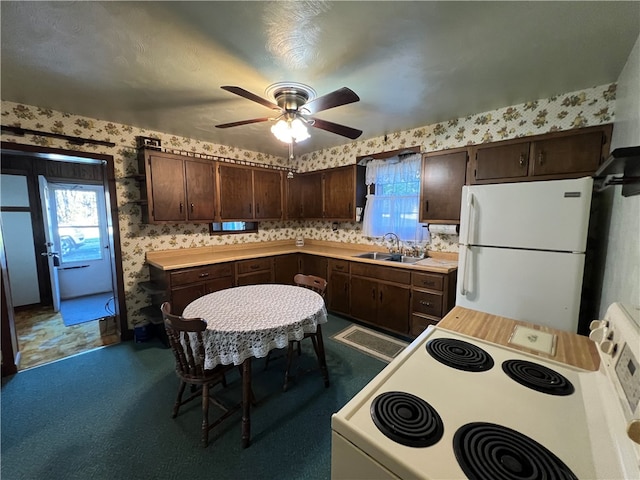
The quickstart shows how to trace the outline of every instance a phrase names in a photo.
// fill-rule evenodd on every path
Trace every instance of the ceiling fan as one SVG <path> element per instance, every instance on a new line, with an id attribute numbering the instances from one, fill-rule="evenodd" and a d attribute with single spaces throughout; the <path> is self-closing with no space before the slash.
<path id="1" fill-rule="evenodd" d="M 249 124 L 270 121 L 277 122 L 271 129 L 275 136 L 280 140 L 286 143 L 298 142 L 309 137 L 306 125 L 314 127 L 352 139 L 356 139 L 362 134 L 360 130 L 313 117 L 315 113 L 351 103 L 358 102 L 360 99 L 357 94 L 347 87 L 341 88 L 323 96 L 315 97 L 315 91 L 306 85 L 290 82 L 280 82 L 267 87 L 267 94 L 275 99 L 275 103 L 236 86 L 222 86 L 221 88 L 278 112 L 277 117 L 263 117 L 216 125 L 217 128 L 229 128 Z"/>

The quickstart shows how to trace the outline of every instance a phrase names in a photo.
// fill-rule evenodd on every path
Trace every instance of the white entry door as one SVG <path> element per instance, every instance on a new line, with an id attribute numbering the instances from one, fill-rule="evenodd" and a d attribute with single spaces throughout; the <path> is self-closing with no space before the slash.
<path id="1" fill-rule="evenodd" d="M 51 212 L 51 225 L 54 237 L 54 247 L 60 254 L 59 278 L 60 296 L 62 300 L 113 291 L 112 273 L 110 259 L 105 197 L 102 185 L 71 183 L 56 183 L 49 181 L 49 196 Z"/>
<path id="2" fill-rule="evenodd" d="M 39 175 L 38 178 L 43 215 L 45 238 L 45 251 L 40 255 L 47 256 L 52 293 L 53 308 L 55 313 L 60 311 L 60 292 L 58 270 L 60 263 L 60 249 L 56 250 L 54 241 L 55 237 L 52 225 L 52 218 L 56 216 L 52 214 L 49 187 L 45 176 Z"/>

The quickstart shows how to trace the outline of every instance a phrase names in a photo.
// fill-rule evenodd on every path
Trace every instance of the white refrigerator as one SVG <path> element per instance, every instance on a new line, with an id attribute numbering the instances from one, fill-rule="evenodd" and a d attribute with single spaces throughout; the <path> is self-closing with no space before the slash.
<path id="1" fill-rule="evenodd" d="M 577 332 L 593 182 L 591 177 L 576 179 L 470 186 L 463 187 L 462 197 L 458 278 L 456 304 L 467 308 L 573 332 Z"/>

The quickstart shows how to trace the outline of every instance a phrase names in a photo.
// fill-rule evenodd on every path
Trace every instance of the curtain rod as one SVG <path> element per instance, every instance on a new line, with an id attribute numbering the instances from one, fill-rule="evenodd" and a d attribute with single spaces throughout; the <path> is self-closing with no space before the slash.
<path id="1" fill-rule="evenodd" d="M 72 144 L 78 145 L 82 145 L 87 143 L 92 144 L 113 147 L 117 144 L 116 143 L 88 138 L 76 137 L 57 133 L 27 129 L 21 127 L 2 125 L 0 129 L 4 132 L 8 132 L 17 136 L 23 136 L 27 134 L 57 138 L 65 140 Z"/>

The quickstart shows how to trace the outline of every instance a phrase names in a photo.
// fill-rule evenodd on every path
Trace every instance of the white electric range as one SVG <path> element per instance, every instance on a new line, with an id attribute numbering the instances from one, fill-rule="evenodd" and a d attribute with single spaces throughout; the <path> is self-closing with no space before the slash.
<path id="1" fill-rule="evenodd" d="M 598 344 L 602 362 L 598 371 L 586 371 L 520 351 L 435 327 L 424 332 L 360 392 L 332 417 L 332 479 L 557 479 L 640 479 L 640 390 L 640 326 L 620 304 L 613 304 L 602 321 L 592 322 L 592 337 Z"/>

